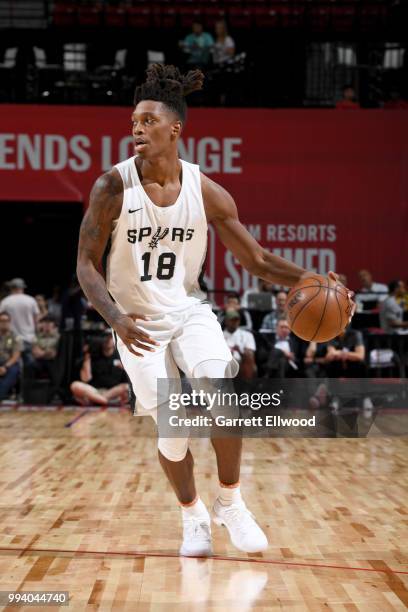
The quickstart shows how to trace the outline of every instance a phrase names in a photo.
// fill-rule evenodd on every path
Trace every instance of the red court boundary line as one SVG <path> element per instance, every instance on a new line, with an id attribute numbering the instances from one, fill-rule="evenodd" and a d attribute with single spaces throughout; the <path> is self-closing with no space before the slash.
<path id="1" fill-rule="evenodd" d="M 51 554 L 55 553 L 70 554 L 74 556 L 89 555 L 98 555 L 102 556 L 109 555 L 125 556 L 141 558 L 151 557 L 156 558 L 180 558 L 184 559 L 188 558 L 205 559 L 220 561 L 229 561 L 264 564 L 279 565 L 311 568 L 338 569 L 352 571 L 357 571 L 383 573 L 394 575 L 408 575 L 408 571 L 394 570 L 390 568 L 383 569 L 324 564 L 280 561 L 257 558 L 227 557 L 219 555 L 215 555 L 207 557 L 185 557 L 175 553 L 139 552 L 121 551 L 104 551 L 82 550 L 52 549 L 29 548 L 0 547 L 0 552 L 18 552 L 22 555 L 41 553 L 47 553 Z"/>

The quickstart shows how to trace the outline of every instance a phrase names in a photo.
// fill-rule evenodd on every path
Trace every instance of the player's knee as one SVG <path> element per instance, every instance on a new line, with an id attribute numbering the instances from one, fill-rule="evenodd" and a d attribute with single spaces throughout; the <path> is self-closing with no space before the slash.
<path id="1" fill-rule="evenodd" d="M 198 379 L 205 378 L 215 379 L 230 378 L 231 376 L 230 372 L 231 366 L 230 362 L 222 360 L 210 359 L 212 360 L 207 360 L 200 363 L 194 368 L 193 373 L 193 377 Z"/>
<path id="2" fill-rule="evenodd" d="M 181 461 L 185 458 L 188 450 L 188 438 L 159 438 L 158 443 L 158 448 L 161 454 L 167 459 L 174 462 Z"/>
<path id="3" fill-rule="evenodd" d="M 81 383 L 75 381 L 71 383 L 70 388 L 72 394 L 78 394 L 81 390 Z"/>

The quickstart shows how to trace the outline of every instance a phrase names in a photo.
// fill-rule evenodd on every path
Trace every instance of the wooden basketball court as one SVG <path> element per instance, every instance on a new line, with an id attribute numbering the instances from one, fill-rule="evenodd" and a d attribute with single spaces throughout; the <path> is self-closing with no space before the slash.
<path id="1" fill-rule="evenodd" d="M 181 529 L 180 511 L 158 463 L 154 426 L 150 418 L 134 418 L 127 412 L 83 412 L 76 410 L 53 412 L 5 412 L 0 415 L 0 590 L 29 591 L 67 590 L 70 594 L 69 610 L 161 611 L 166 610 L 222 611 L 229 610 L 353 611 L 382 612 L 408 609 L 408 438 L 328 439 L 245 439 L 241 484 L 244 497 L 269 537 L 270 547 L 264 554 L 247 555 L 232 548 L 226 530 L 213 525 L 214 559 L 188 559 L 178 557 Z M 199 494 L 208 505 L 212 504 L 217 484 L 215 460 L 208 440 L 193 440 L 192 444 Z"/>

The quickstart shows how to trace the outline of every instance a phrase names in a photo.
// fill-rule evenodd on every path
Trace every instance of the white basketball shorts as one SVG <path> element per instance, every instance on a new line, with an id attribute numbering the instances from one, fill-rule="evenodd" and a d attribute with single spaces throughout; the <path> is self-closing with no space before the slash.
<path id="1" fill-rule="evenodd" d="M 135 414 L 145 414 L 157 408 L 157 378 L 179 378 L 178 368 L 184 372 L 188 378 L 194 378 L 194 370 L 201 363 L 208 360 L 218 360 L 226 362 L 225 377 L 232 378 L 238 373 L 239 365 L 233 357 L 225 341 L 221 327 L 209 304 L 201 303 L 192 306 L 183 311 L 157 316 L 148 321 L 136 320 L 136 325 L 160 344 L 153 352 L 137 348 L 144 356 L 143 358 L 136 356 L 129 351 L 120 338 L 116 337 L 118 351 L 124 368 L 131 382 L 136 399 L 136 405 Z"/>

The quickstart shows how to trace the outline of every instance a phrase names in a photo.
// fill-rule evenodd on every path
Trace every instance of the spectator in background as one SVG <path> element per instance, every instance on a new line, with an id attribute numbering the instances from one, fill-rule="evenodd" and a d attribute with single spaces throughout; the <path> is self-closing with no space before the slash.
<path id="1" fill-rule="evenodd" d="M 39 314 L 39 309 L 36 300 L 31 296 L 25 294 L 26 282 L 20 278 L 14 278 L 9 283 L 10 295 L 3 299 L 0 305 L 0 311 L 4 311 L 9 314 L 11 321 L 11 327 L 15 334 L 19 336 L 23 342 L 23 358 L 25 363 L 29 362 L 31 358 L 31 351 L 32 343 L 35 337 Z"/>
<path id="2" fill-rule="evenodd" d="M 256 372 L 255 355 L 256 347 L 254 338 L 252 333 L 239 327 L 240 323 L 240 314 L 236 311 L 228 310 L 225 314 L 225 322 L 224 337 L 234 357 L 240 366 L 239 377 L 249 379 L 254 377 Z"/>
<path id="3" fill-rule="evenodd" d="M 49 314 L 48 312 L 48 308 L 46 300 L 44 295 L 42 294 L 37 294 L 35 297 L 39 310 L 39 319 L 41 319 Z"/>
<path id="4" fill-rule="evenodd" d="M 353 86 L 348 84 L 344 86 L 343 91 L 343 98 L 336 103 L 336 109 L 345 110 L 354 110 L 360 108 L 360 104 L 356 101 L 356 94 Z"/>
<path id="5" fill-rule="evenodd" d="M 0 311 L 0 401 L 6 398 L 18 379 L 20 372 L 20 366 L 19 362 L 23 345 L 22 341 L 11 329 L 11 319 L 9 314 L 4 311 Z"/>
<path id="6" fill-rule="evenodd" d="M 187 67 L 194 67 L 204 69 L 208 67 L 211 57 L 211 53 L 214 43 L 213 37 L 208 33 L 203 31 L 203 27 L 201 23 L 196 21 L 192 25 L 192 32 L 186 36 L 184 40 L 180 41 L 180 45 L 187 57 L 186 60 Z"/>
<path id="7" fill-rule="evenodd" d="M 401 305 L 403 308 L 404 313 L 406 310 L 408 313 L 408 294 L 407 285 L 404 281 L 404 292 L 402 296 L 395 298 L 397 299 L 397 303 Z"/>
<path id="8" fill-rule="evenodd" d="M 216 39 L 212 51 L 213 64 L 214 68 L 209 74 L 211 81 L 211 90 L 215 106 L 225 106 L 227 102 L 227 95 L 233 91 L 236 78 L 235 72 L 231 66 L 233 57 L 235 53 L 235 44 L 228 32 L 226 24 L 224 20 L 218 20 L 215 25 L 215 29 Z"/>
<path id="9" fill-rule="evenodd" d="M 71 391 L 77 402 L 84 405 L 93 404 L 102 405 L 107 406 L 109 403 L 118 401 L 123 404 L 127 403 L 129 390 L 125 373 L 117 355 L 113 339 L 110 333 L 104 339 L 101 347 L 96 350 L 92 356 L 88 345 L 84 347 L 84 354 L 80 370 L 80 381 L 74 381 L 71 385 Z"/>
<path id="10" fill-rule="evenodd" d="M 308 378 L 323 378 L 326 374 L 326 369 L 325 369 L 327 350 L 327 343 L 317 343 L 312 341 L 308 345 L 304 359 L 305 371 L 305 376 Z"/>
<path id="11" fill-rule="evenodd" d="M 368 370 L 365 360 L 365 347 L 362 333 L 348 326 L 340 335 L 328 343 L 326 358 L 326 373 L 328 378 L 366 378 Z M 367 395 L 362 399 L 362 406 L 365 411 L 370 411 L 374 408 L 371 396 Z M 335 410 L 339 409 L 341 405 L 341 399 L 337 396 L 331 396 L 329 407 Z M 318 387 L 318 392 L 324 395 L 326 390 L 324 383 Z M 361 390 L 365 394 L 371 391 L 366 385 L 361 384 Z M 317 393 L 314 398 L 319 399 Z"/>
<path id="12" fill-rule="evenodd" d="M 57 286 L 53 286 L 52 297 L 48 299 L 47 305 L 48 307 L 48 314 L 53 317 L 56 322 L 58 327 L 59 327 L 61 320 L 62 311 L 61 298 L 61 294 L 60 287 L 56 285 Z"/>
<path id="13" fill-rule="evenodd" d="M 327 351 L 325 359 L 326 365 L 326 372 L 328 377 L 342 377 L 361 378 L 366 376 L 367 370 L 365 362 L 365 348 L 362 333 L 349 327 L 327 344 Z"/>
<path id="14" fill-rule="evenodd" d="M 252 329 L 252 320 L 249 312 L 245 309 L 241 307 L 239 295 L 236 293 L 231 293 L 226 296 L 224 308 L 219 311 L 218 316 L 219 322 L 221 326 L 224 326 L 225 314 L 229 311 L 237 311 L 240 317 L 240 322 L 239 326 L 249 329 Z"/>
<path id="15" fill-rule="evenodd" d="M 287 299 L 287 295 L 284 291 L 280 291 L 276 297 L 276 308 L 265 316 L 262 321 L 260 331 L 270 331 L 275 332 L 276 330 L 278 320 L 286 316 L 285 309 Z"/>
<path id="16" fill-rule="evenodd" d="M 375 307 L 383 300 L 387 297 L 388 289 L 385 284 L 374 282 L 372 275 L 368 270 L 364 269 L 359 271 L 359 276 L 361 284 L 361 288 L 357 291 L 356 300 L 361 305 L 363 310 L 370 310 L 373 306 Z"/>
<path id="17" fill-rule="evenodd" d="M 259 278 L 258 281 L 258 288 L 253 288 L 247 289 L 244 293 L 241 300 L 241 306 L 244 308 L 249 308 L 248 300 L 252 295 L 256 295 L 262 293 L 269 293 L 271 296 L 271 310 L 274 310 L 276 307 L 276 303 L 274 294 L 274 284 Z"/>
<path id="18" fill-rule="evenodd" d="M 265 370 L 268 377 L 277 378 L 275 377 L 283 378 L 294 374 L 299 369 L 295 361 L 295 345 L 293 337 L 292 338 L 289 325 L 287 319 L 283 317 L 277 321 L 275 341 L 274 346 L 271 351 Z"/>
<path id="19" fill-rule="evenodd" d="M 33 358 L 28 370 L 36 377 L 40 378 L 46 376 L 51 380 L 51 385 L 55 390 L 56 382 L 56 360 L 60 336 L 54 319 L 50 316 L 46 316 L 41 319 L 38 325 L 38 332 L 33 342 L 32 349 L 32 354 Z"/>
<path id="20" fill-rule="evenodd" d="M 408 328 L 408 322 L 403 320 L 403 305 L 399 302 L 403 297 L 405 293 L 405 285 L 403 281 L 399 280 L 393 280 L 389 285 L 389 296 L 380 304 L 380 324 L 384 332 L 389 333 L 396 333 L 400 330 Z"/>
<path id="21" fill-rule="evenodd" d="M 235 43 L 231 36 L 228 33 L 226 22 L 223 20 L 218 20 L 215 25 L 215 36 L 216 34 L 215 42 L 212 49 L 213 58 L 213 62 L 216 67 L 222 67 L 223 64 L 234 56 L 235 52 Z"/>

